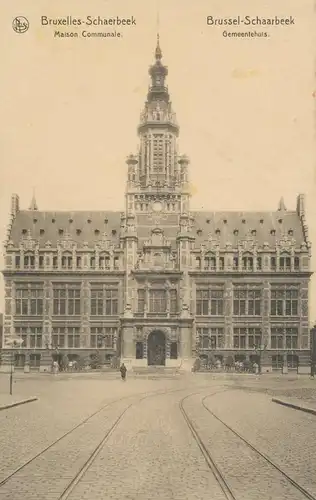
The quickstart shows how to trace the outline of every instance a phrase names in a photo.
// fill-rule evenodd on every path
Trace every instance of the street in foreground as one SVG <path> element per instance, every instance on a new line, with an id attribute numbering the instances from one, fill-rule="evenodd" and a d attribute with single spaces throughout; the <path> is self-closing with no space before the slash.
<path id="1" fill-rule="evenodd" d="M 285 378 L 191 374 L 166 377 L 129 377 L 126 383 L 119 380 L 116 374 L 72 375 L 59 376 L 36 376 L 17 379 L 14 388 L 21 397 L 38 396 L 37 401 L 0 412 L 0 445 L 2 451 L 0 461 L 0 496 L 2 500 L 114 499 L 228 499 L 252 500 L 316 498 L 316 457 L 313 449 L 316 436 L 316 416 L 275 404 L 271 400 L 271 393 L 308 397 L 309 404 L 313 404 L 315 381 L 305 379 L 289 380 Z M 2 393 L 5 389 L 6 379 L 1 376 L 0 385 Z"/>

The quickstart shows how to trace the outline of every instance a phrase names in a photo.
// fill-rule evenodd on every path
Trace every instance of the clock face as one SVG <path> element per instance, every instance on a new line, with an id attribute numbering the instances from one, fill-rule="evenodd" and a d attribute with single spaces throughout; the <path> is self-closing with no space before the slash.
<path id="1" fill-rule="evenodd" d="M 154 212 L 158 212 L 162 211 L 163 207 L 162 203 L 159 201 L 155 201 L 152 206 L 152 208 Z"/>

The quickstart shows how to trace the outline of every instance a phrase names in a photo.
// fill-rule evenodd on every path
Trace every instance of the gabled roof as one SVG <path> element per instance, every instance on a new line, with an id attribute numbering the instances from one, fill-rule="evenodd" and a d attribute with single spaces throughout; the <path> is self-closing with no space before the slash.
<path id="1" fill-rule="evenodd" d="M 86 242 L 93 245 L 97 240 L 102 240 L 104 233 L 106 233 L 106 238 L 115 243 L 119 241 L 120 221 L 120 216 L 121 212 L 103 211 L 76 211 L 70 212 L 66 211 L 50 212 L 24 210 L 17 213 L 16 217 L 13 223 L 9 239 L 13 242 L 14 246 L 18 246 L 22 238 L 29 234 L 32 238 L 39 241 L 42 248 L 48 240 L 55 248 L 58 241 L 67 235 L 80 245 Z"/>
<path id="2" fill-rule="evenodd" d="M 237 246 L 237 242 L 244 238 L 251 237 L 261 246 L 266 243 L 273 247 L 277 241 L 286 236 L 295 240 L 298 248 L 305 241 L 301 221 L 298 215 L 295 211 L 273 212 L 235 212 L 231 211 L 223 212 L 203 212 L 191 212 L 195 219 L 195 235 L 197 245 L 202 244 L 211 235 L 213 239 L 218 239 L 221 247 L 224 247 L 227 242 L 231 243 L 233 247 Z M 219 234 L 215 233 L 219 230 Z M 273 230 L 275 234 L 271 233 Z"/>

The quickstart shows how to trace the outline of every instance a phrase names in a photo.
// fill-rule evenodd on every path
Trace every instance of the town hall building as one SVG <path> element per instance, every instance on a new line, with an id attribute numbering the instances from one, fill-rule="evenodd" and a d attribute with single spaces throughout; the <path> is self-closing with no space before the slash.
<path id="1" fill-rule="evenodd" d="M 229 356 L 237 360 L 260 360 L 263 371 L 277 370 L 285 366 L 303 373 L 309 370 L 310 357 L 308 305 L 310 272 L 310 245 L 304 207 L 304 195 L 298 195 L 295 210 L 287 210 L 282 198 L 273 212 L 233 212 L 194 211 L 190 209 L 191 195 L 189 180 L 190 163 L 187 156 L 179 154 L 177 142 L 179 129 L 166 84 L 168 70 L 163 61 L 158 38 L 154 62 L 149 71 L 151 81 L 146 101 L 138 123 L 139 153 L 128 156 L 125 204 L 123 212 L 99 211 L 40 211 L 34 196 L 28 211 L 20 208 L 18 195 L 12 195 L 11 214 L 5 249 L 5 309 L 0 370 L 7 370 L 13 352 L 16 368 L 49 370 L 53 359 L 67 355 L 68 359 L 84 360 L 99 358 L 104 365 L 115 356 L 130 369 L 155 365 L 191 370 L 195 359 L 212 355 L 224 364 Z"/>

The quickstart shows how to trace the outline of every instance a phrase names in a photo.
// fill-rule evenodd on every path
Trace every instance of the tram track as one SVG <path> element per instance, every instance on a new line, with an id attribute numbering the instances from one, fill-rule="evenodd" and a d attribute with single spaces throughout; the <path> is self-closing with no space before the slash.
<path id="1" fill-rule="evenodd" d="M 244 437 L 212 411 L 205 403 L 206 399 L 212 396 L 214 394 L 205 396 L 202 400 L 202 405 L 208 412 L 210 414 L 235 436 L 241 440 L 247 447 L 253 451 L 259 456 L 268 464 L 272 467 L 282 476 L 298 491 L 306 498 L 310 500 L 316 500 L 316 497 L 313 495 L 296 481 L 292 478 L 280 467 L 270 458 Z"/>
<path id="2" fill-rule="evenodd" d="M 184 403 L 188 398 L 202 393 L 195 393 L 184 396 L 179 403 L 179 407 L 184 418 L 193 437 L 201 451 L 208 466 L 224 495 L 227 500 L 240 500 L 245 497 L 238 493 L 227 478 L 228 474 L 224 472 L 222 467 L 219 466 L 209 448 L 205 443 L 205 439 L 202 439 L 201 434 L 197 429 L 197 426 L 184 407 Z M 266 455 L 259 450 L 256 446 L 251 443 L 217 415 L 206 405 L 206 400 L 218 394 L 227 391 L 217 391 L 203 397 L 202 401 L 202 405 L 209 414 L 236 438 L 241 442 L 258 457 L 264 462 L 266 466 L 271 468 L 286 480 L 288 484 L 292 486 L 296 492 L 295 499 L 299 499 L 296 495 L 299 491 L 301 498 L 312 500 L 316 500 L 316 497 L 307 490 L 294 479 L 288 475 L 285 471 Z M 264 498 L 263 492 L 260 498 Z"/>
<path id="3" fill-rule="evenodd" d="M 178 392 L 191 390 L 187 386 L 182 388 L 152 391 L 146 391 L 138 394 L 134 394 L 110 401 L 103 405 L 98 409 L 62 435 L 22 464 L 0 481 L 0 498 L 1 496 L 1 489 L 5 486 L 10 489 L 10 482 L 18 478 L 21 473 L 28 476 L 28 468 L 32 469 L 38 460 L 49 460 L 48 453 L 53 452 L 55 448 L 70 436 L 77 430 L 84 428 L 85 424 L 91 423 L 92 419 L 106 411 L 113 408 L 115 404 L 121 403 L 133 399 L 137 399 L 126 406 L 116 417 L 114 421 L 98 441 L 91 452 L 89 451 L 87 459 L 83 463 L 73 477 L 63 489 L 60 496 L 56 495 L 57 500 L 64 500 L 69 497 L 73 490 L 90 467 L 106 443 L 110 436 L 115 430 L 126 413 L 130 408 L 138 404 L 145 399 L 158 396 L 166 395 Z M 204 385 L 200 388 L 208 389 Z"/>
<path id="4" fill-rule="evenodd" d="M 88 423 L 92 419 L 96 416 L 102 413 L 102 412 L 116 404 L 132 398 L 138 398 L 144 395 L 148 395 L 148 391 L 134 394 L 109 401 L 103 405 L 95 411 L 86 417 L 77 424 L 57 438 L 44 448 L 22 464 L 0 481 L 0 488 L 5 484 L 13 477 L 18 473 L 37 459 L 44 455 L 44 454 L 73 433 L 78 429 Z M 160 394 L 163 390 L 158 390 L 156 391 L 150 391 L 150 395 Z"/>

